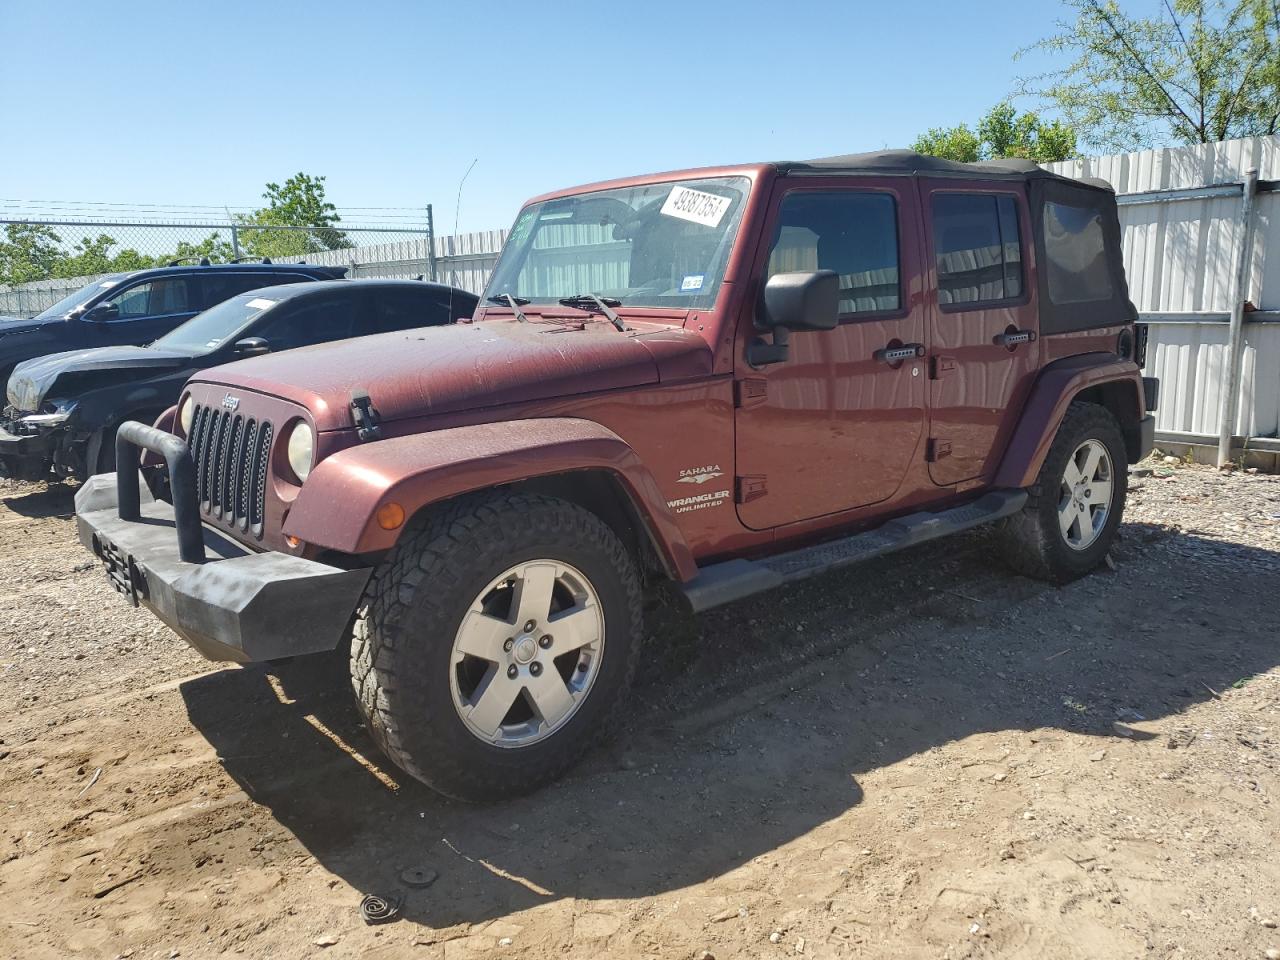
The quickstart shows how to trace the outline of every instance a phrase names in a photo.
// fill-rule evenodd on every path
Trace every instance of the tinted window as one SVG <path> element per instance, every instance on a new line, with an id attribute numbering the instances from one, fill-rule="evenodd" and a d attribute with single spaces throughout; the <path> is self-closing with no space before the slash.
<path id="1" fill-rule="evenodd" d="M 241 293 L 264 287 L 304 280 L 304 277 L 261 272 L 257 273 L 223 273 L 203 275 L 200 279 L 203 291 L 203 302 L 206 307 L 212 306 Z"/>
<path id="2" fill-rule="evenodd" d="M 441 324 L 449 322 L 448 304 L 428 289 L 420 290 L 386 290 L 378 293 L 374 306 L 374 332 L 387 332 Z"/>
<path id="3" fill-rule="evenodd" d="M 1023 290 L 1020 242 L 1016 202 L 1013 197 L 990 194 L 946 194 L 935 194 L 933 201 L 933 230 L 938 279 L 938 295 L 940 304 L 979 303 L 1019 298 Z"/>
<path id="4" fill-rule="evenodd" d="M 893 311 L 901 306 L 896 203 L 892 196 L 880 193 L 828 193 L 792 192 L 783 199 L 779 214 L 779 229 L 768 259 L 767 277 L 779 273 L 831 269 L 840 276 L 840 313 L 845 314 Z"/>
<path id="5" fill-rule="evenodd" d="M 263 327 L 253 330 L 250 335 L 265 338 L 273 351 L 321 343 L 359 335 L 362 331 L 355 328 L 356 313 L 351 297 L 345 294 L 334 294 L 285 308 L 278 317 L 267 319 Z"/>
<path id="6" fill-rule="evenodd" d="M 1043 219 L 1046 260 L 1047 286 L 1050 300 L 1056 304 L 1111 300 L 1113 291 L 1106 253 L 1101 212 L 1094 208 L 1045 202 Z"/>
<path id="7" fill-rule="evenodd" d="M 119 319 L 124 320 L 194 311 L 194 298 L 189 296 L 189 284 L 185 278 L 164 278 L 138 284 L 108 298 L 103 302 L 115 304 L 119 311 Z"/>

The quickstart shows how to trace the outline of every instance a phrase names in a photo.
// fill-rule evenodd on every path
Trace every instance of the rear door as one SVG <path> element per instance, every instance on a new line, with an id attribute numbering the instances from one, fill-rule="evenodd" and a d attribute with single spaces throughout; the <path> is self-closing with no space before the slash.
<path id="1" fill-rule="evenodd" d="M 965 183 L 952 180 L 927 180 L 921 185 L 930 269 L 934 277 L 929 296 L 929 378 L 930 436 L 926 453 L 932 482 L 943 487 L 990 477 L 1016 420 L 1008 411 L 1021 407 L 1040 363 L 1036 308 L 1027 272 L 1030 228 L 1024 184 Z"/>
<path id="2" fill-rule="evenodd" d="M 765 529 L 888 500 L 898 491 L 916 453 L 923 432 L 925 388 L 924 359 L 885 359 L 881 350 L 913 347 L 923 351 L 925 316 L 921 287 L 918 212 L 914 182 L 907 178 L 859 178 L 852 185 L 849 179 L 818 178 L 778 182 L 765 235 L 772 239 L 759 256 L 756 275 L 761 286 L 772 273 L 832 269 L 841 277 L 840 324 L 832 331 L 792 333 L 788 360 L 739 373 L 736 418 L 737 497 L 739 518 L 751 529 Z M 755 337 L 751 317 L 744 318 L 741 337 Z"/>

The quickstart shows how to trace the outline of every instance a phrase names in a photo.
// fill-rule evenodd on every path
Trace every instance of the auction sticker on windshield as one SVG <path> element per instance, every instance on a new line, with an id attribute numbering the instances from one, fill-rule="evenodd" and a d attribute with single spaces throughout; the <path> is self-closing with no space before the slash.
<path id="1" fill-rule="evenodd" d="M 246 306 L 251 309 L 256 309 L 261 310 L 273 306 L 277 301 L 266 298 L 254 298 L 247 302 Z"/>
<path id="2" fill-rule="evenodd" d="M 729 198 L 680 186 L 674 186 L 660 210 L 661 214 L 712 227 L 717 226 L 732 202 Z"/>

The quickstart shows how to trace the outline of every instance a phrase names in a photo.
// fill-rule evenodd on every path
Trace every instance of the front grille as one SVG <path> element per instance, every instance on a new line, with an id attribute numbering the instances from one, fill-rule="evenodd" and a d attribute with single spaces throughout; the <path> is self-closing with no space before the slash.
<path id="1" fill-rule="evenodd" d="M 196 405 L 193 414 L 189 445 L 195 464 L 198 497 L 201 510 L 206 516 L 261 537 L 263 528 L 268 466 L 273 430 L 271 423 L 216 408 Z"/>

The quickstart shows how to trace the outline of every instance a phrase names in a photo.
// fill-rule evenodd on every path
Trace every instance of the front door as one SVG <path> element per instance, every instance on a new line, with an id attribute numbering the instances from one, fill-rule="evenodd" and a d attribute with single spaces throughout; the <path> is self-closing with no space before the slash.
<path id="1" fill-rule="evenodd" d="M 990 480 L 1016 419 L 1005 412 L 1023 403 L 1039 366 L 1036 310 L 1025 268 L 1030 229 L 1024 185 L 1002 187 L 988 183 L 970 185 L 952 180 L 924 181 L 922 191 L 930 261 L 937 275 L 930 302 L 930 362 L 929 401 L 931 421 L 928 455 L 931 480 L 946 487 L 980 477 Z"/>
<path id="2" fill-rule="evenodd" d="M 841 277 L 840 323 L 834 330 L 791 334 L 789 359 L 753 370 L 740 359 L 736 416 L 736 496 L 740 520 L 751 529 L 766 529 L 888 500 L 897 492 L 917 452 L 923 430 L 926 370 L 923 358 L 899 359 L 883 350 L 923 348 L 925 322 L 918 242 L 918 213 L 914 182 L 906 178 L 860 179 L 856 190 L 843 181 L 809 179 L 780 182 L 771 205 L 768 248 L 760 252 L 756 275 L 761 285 L 774 273 L 831 269 Z M 739 357 L 754 334 L 750 318 L 740 326 Z"/>
<path id="3" fill-rule="evenodd" d="M 193 317 L 200 309 L 195 280 L 180 276 L 149 279 L 121 290 L 104 299 L 103 303 L 114 304 L 118 312 L 115 319 L 101 322 L 98 327 L 100 345 L 142 345 L 152 342 Z"/>

